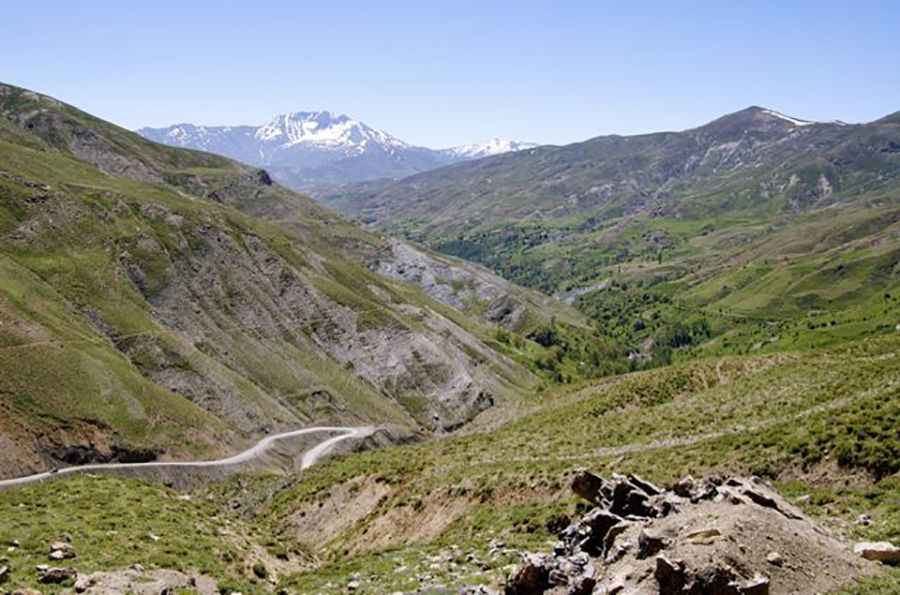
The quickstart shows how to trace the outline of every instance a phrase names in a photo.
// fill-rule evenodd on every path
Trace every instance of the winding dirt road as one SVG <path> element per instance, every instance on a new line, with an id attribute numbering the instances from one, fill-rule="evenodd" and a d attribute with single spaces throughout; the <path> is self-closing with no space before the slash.
<path id="1" fill-rule="evenodd" d="M 373 426 L 355 427 L 337 427 L 323 426 L 291 431 L 266 437 L 249 449 L 226 459 L 203 461 L 185 461 L 95 464 L 62 468 L 55 472 L 46 472 L 28 476 L 0 481 L 0 489 L 16 487 L 42 481 L 47 479 L 80 472 L 126 469 L 171 468 L 171 467 L 192 468 L 227 467 L 248 462 L 259 458 L 271 448 L 276 442 L 307 434 L 323 432 L 333 433 L 339 432 L 339 436 L 334 436 L 323 441 L 305 453 L 301 461 L 301 469 L 306 469 L 313 465 L 343 440 L 360 439 L 370 436 L 379 429 Z"/>

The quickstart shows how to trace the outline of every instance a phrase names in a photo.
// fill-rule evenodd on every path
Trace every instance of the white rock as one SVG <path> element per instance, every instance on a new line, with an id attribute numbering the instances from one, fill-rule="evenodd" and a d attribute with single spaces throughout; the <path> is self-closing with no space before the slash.
<path id="1" fill-rule="evenodd" d="M 74 588 L 77 593 L 82 593 L 86 591 L 92 587 L 96 584 L 94 577 L 90 575 L 79 575 L 75 583 Z"/>
<path id="2" fill-rule="evenodd" d="M 65 560 L 75 557 L 75 549 L 71 544 L 64 541 L 59 541 L 50 544 L 50 560 Z"/>
<path id="3" fill-rule="evenodd" d="M 50 558 L 54 560 L 60 560 L 77 557 L 75 551 L 72 545 L 66 542 L 55 542 L 50 545 Z"/>

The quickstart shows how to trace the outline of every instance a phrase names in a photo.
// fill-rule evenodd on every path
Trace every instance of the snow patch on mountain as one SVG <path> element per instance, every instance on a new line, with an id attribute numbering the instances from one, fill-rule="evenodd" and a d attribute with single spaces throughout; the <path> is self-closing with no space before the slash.
<path id="1" fill-rule="evenodd" d="M 763 109 L 762 113 L 788 122 L 796 126 L 802 127 L 817 124 L 831 124 L 843 126 L 847 125 L 847 123 L 839 120 L 834 120 L 825 122 L 821 121 L 813 121 L 796 118 L 771 109 Z"/>
<path id="2" fill-rule="evenodd" d="M 811 125 L 816 123 L 814 122 L 800 119 L 789 116 L 771 109 L 764 109 L 762 113 L 788 122 L 797 126 L 806 126 Z"/>

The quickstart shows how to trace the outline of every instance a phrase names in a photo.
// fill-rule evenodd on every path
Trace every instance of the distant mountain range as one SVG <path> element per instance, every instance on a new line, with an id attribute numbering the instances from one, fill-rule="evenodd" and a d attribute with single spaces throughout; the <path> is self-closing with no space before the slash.
<path id="1" fill-rule="evenodd" d="M 538 146 L 534 144 L 495 138 L 485 143 L 465 145 L 439 150 L 411 145 L 390 134 L 342 114 L 334 114 L 328 111 L 315 111 L 277 115 L 263 126 L 201 126 L 185 123 L 162 128 L 142 128 L 136 132 L 148 139 L 172 146 L 201 150 L 226 156 L 253 165 L 266 167 L 275 179 L 293 188 L 307 190 L 318 187 L 382 179 L 396 179 L 455 163 Z"/>
<path id="2" fill-rule="evenodd" d="M 537 143 L 523 142 L 506 140 L 495 137 L 486 143 L 463 145 L 446 149 L 439 152 L 450 157 L 454 161 L 462 161 L 482 158 L 510 152 L 514 152 L 539 146 Z"/>
<path id="3" fill-rule="evenodd" d="M 610 135 L 562 146 L 546 146 L 455 165 L 402 179 L 349 187 L 322 199 L 341 211 L 387 228 L 406 226 L 409 221 L 423 222 L 416 228 L 433 238 L 435 232 L 452 235 L 516 221 L 546 222 L 588 216 L 596 227 L 602 221 L 647 212 L 673 217 L 703 216 L 722 210 L 797 210 L 825 206 L 838 197 L 887 184 L 897 176 L 896 115 L 866 125 L 851 125 L 839 121 L 815 122 L 788 116 L 771 109 L 753 106 L 690 130 L 628 136 Z"/>

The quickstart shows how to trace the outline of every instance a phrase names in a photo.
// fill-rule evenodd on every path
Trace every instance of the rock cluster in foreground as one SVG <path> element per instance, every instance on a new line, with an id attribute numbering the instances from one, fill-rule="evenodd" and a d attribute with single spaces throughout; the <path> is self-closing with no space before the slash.
<path id="1" fill-rule="evenodd" d="M 861 576 L 878 572 L 879 566 L 864 559 L 813 522 L 759 478 L 733 478 L 696 481 L 689 477 L 666 490 L 635 476 L 615 476 L 609 481 L 585 471 L 576 474 L 571 488 L 595 507 L 560 532 L 552 554 L 528 554 L 504 587 L 507 595 L 563 594 L 570 595 L 645 593 L 711 595 L 754 595 L 828 592 Z"/>
<path id="2" fill-rule="evenodd" d="M 186 574 L 176 570 L 160 569 L 146 570 L 138 563 L 127 569 L 114 571 L 82 574 L 72 568 L 41 565 L 36 567 L 39 582 L 55 592 L 61 588 L 64 594 L 93 594 L 102 595 L 124 593 L 139 595 L 151 595 L 168 594 L 185 591 L 202 595 L 217 595 L 220 591 L 215 581 L 209 577 L 197 574 Z M 41 595 L 41 591 L 29 589 L 16 589 L 7 592 L 7 595 Z"/>

